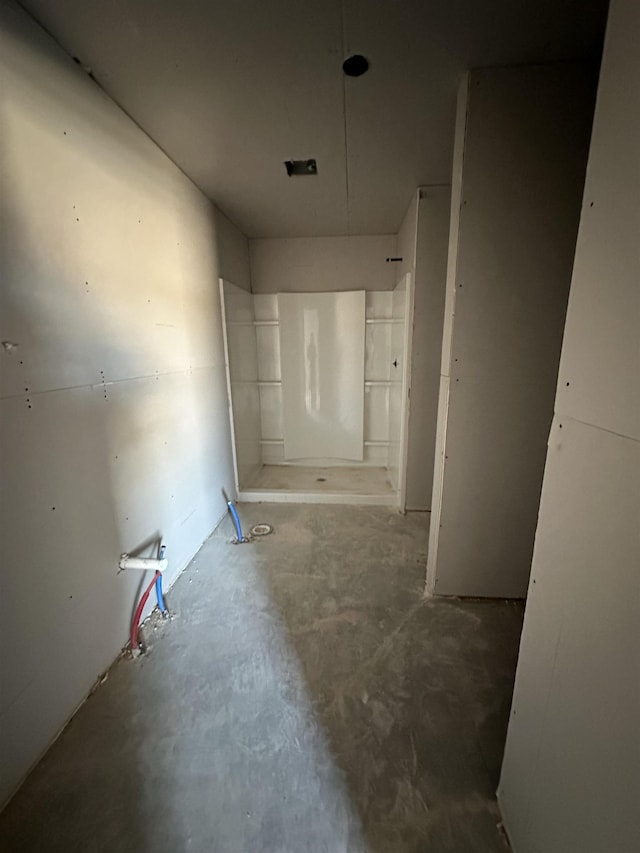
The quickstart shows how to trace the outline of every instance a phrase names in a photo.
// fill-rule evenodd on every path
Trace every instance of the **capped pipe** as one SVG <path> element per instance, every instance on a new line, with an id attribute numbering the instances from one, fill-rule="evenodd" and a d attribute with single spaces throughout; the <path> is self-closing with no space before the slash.
<path id="1" fill-rule="evenodd" d="M 162 573 L 168 568 L 168 560 L 165 558 L 161 559 L 149 558 L 133 557 L 127 554 L 122 554 L 120 558 L 119 565 L 121 570 L 129 569 L 144 570 L 152 570 Z"/>

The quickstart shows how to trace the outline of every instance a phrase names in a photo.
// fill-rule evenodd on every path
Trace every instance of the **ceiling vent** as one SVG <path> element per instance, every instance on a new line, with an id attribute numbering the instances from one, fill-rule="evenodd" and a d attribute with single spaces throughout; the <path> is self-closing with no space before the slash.
<path id="1" fill-rule="evenodd" d="M 315 159 L 307 159 L 305 160 L 291 160 L 284 163 L 288 176 L 317 175 L 317 164 Z"/>

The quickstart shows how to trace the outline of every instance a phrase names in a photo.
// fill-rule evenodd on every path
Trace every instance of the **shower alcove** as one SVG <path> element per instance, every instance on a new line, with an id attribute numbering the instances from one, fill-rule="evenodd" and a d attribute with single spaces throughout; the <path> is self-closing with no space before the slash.
<path id="1" fill-rule="evenodd" d="M 404 276 L 393 291 L 366 291 L 260 294 L 252 294 L 221 278 L 220 285 L 228 394 L 237 497 L 242 501 L 270 501 L 385 505 L 404 509 L 409 381 L 409 362 L 413 298 L 411 275 Z"/>

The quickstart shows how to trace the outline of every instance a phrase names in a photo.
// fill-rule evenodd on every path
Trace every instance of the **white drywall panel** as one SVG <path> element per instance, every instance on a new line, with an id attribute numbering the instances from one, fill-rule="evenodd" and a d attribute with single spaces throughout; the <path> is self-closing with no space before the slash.
<path id="1" fill-rule="evenodd" d="M 231 414 L 238 484 L 241 489 L 252 478 L 261 465 L 261 419 L 258 381 L 259 375 L 254 303 L 252 294 L 221 278 L 221 291 L 225 329 L 225 340 L 229 390 L 231 401 Z"/>
<path id="2" fill-rule="evenodd" d="M 550 433 L 526 613 L 499 793 L 500 806 L 515 853 L 539 853 L 558 850 L 564 853 L 626 853 L 639 847 L 640 747 L 637 722 L 640 715 L 640 683 L 638 654 L 640 535 L 640 443 L 637 428 L 637 365 L 628 315 L 637 310 L 638 229 L 629 224 L 640 220 L 638 158 L 640 124 L 635 106 L 640 85 L 640 60 L 636 47 L 640 8 L 633 0 L 615 0 L 611 4 L 564 339 L 554 422 Z"/>
<path id="3" fill-rule="evenodd" d="M 551 420 L 566 305 L 574 253 L 592 113 L 595 79 L 591 68 L 577 64 L 478 70 L 470 73 L 465 123 L 461 115 L 464 143 L 455 275 L 448 278 L 449 309 L 441 371 L 451 364 L 438 541 L 430 543 L 430 550 L 437 548 L 435 591 L 447 595 L 525 596 L 544 464 L 544 447 Z"/>
<path id="4" fill-rule="evenodd" d="M 630 184 L 637 187 L 640 171 L 640 113 L 638 109 L 639 68 L 629 68 L 629 80 L 625 79 L 620 67 L 635 54 L 633 27 L 626 32 L 627 47 L 619 46 L 604 67 L 601 76 L 601 86 L 607 94 L 598 100 L 598 120 L 594 125 L 573 276 L 582 286 L 571 290 L 565 335 L 568 344 L 563 350 L 559 373 L 557 406 L 559 411 L 570 411 L 575 418 L 638 439 L 640 433 L 640 286 L 630 287 L 630 281 L 638 281 L 640 266 L 640 207 L 637 193 L 629 192 Z M 620 152 L 618 142 L 625 140 L 625 150 Z M 615 38 L 620 42 L 623 34 L 616 32 Z M 630 57 L 624 57 L 624 49 L 631 51 Z"/>
<path id="5" fill-rule="evenodd" d="M 255 319 L 258 321 L 278 321 L 278 313 L 277 294 L 273 294 L 254 294 L 254 303 Z"/>
<path id="6" fill-rule="evenodd" d="M 640 553 L 640 443 L 557 414 L 551 431 L 530 586 L 509 730 L 499 792 L 501 807 L 516 853 L 558 850 L 568 853 L 626 853 L 637 848 L 640 837 L 636 814 L 640 787 L 640 741 L 636 727 L 640 708 L 640 681 L 637 639 L 640 620 L 640 586 L 637 578 Z"/>
<path id="7" fill-rule="evenodd" d="M 297 294 L 278 294 L 278 307 L 280 327 L 284 454 L 286 459 L 335 458 L 359 460 L 363 458 L 365 316 L 365 291 L 341 293 Z"/>
<path id="8" fill-rule="evenodd" d="M 442 510 L 438 554 L 438 570 L 434 590 L 435 594 L 516 598 L 525 595 L 529 576 L 549 427 L 549 417 L 545 407 L 530 407 L 531 398 L 540 398 L 549 387 L 550 382 L 520 379 L 510 382 L 503 376 L 478 379 L 453 378 L 450 392 Z M 527 488 L 514 488 L 514 483 L 527 484 Z M 495 441 L 487 440 L 487 436 L 495 436 Z"/>
<path id="9" fill-rule="evenodd" d="M 451 351 L 455 313 L 455 304 L 460 218 L 462 203 L 462 184 L 469 90 L 469 74 L 464 74 L 459 81 L 457 98 L 451 185 L 451 204 L 447 253 L 446 281 L 442 337 L 440 374 L 437 409 L 434 465 L 425 590 L 428 595 L 434 593 L 442 507 L 450 384 Z"/>
<path id="10" fill-rule="evenodd" d="M 0 108 L 3 131 L 1 212 L 0 339 L 15 345 L 0 349 L 1 545 L 3 560 L 0 602 L 0 804 L 7 798 L 126 642 L 130 618 L 143 576 L 118 573 L 118 555 L 127 550 L 151 555 L 161 536 L 168 547 L 170 585 L 226 510 L 220 488 L 233 486 L 217 276 L 220 238 L 213 206 L 115 104 L 16 5 L 0 5 L 0 54 L 3 96 Z M 242 246 L 243 237 L 236 233 L 227 258 Z"/>
<path id="11" fill-rule="evenodd" d="M 218 253 L 221 277 L 227 281 L 231 282 L 247 291 L 251 291 L 251 283 L 249 249 L 248 241 L 242 233 L 221 211 L 216 208 L 216 215 L 215 222 L 219 245 Z"/>
<path id="12" fill-rule="evenodd" d="M 406 273 L 393 290 L 392 313 L 394 320 L 391 333 L 391 350 L 390 359 L 392 363 L 389 391 L 388 460 L 389 477 L 394 490 L 398 491 L 401 487 L 404 476 L 402 471 L 405 440 L 406 412 L 407 405 L 406 362 L 408 355 L 406 337 L 409 306 L 411 273 Z"/>
<path id="13" fill-rule="evenodd" d="M 318 237 L 283 239 L 259 239 L 250 241 L 251 275 L 252 291 L 256 293 L 343 291 L 364 290 L 392 290 L 395 283 L 395 265 L 385 259 L 396 255 L 396 235 L 375 236 Z"/>
<path id="14" fill-rule="evenodd" d="M 412 195 L 396 239 L 396 256 L 399 260 L 393 262 L 393 266 L 396 284 L 400 282 L 407 273 L 414 274 L 416 262 L 417 242 L 417 225 L 419 192 L 417 189 Z"/>
<path id="15" fill-rule="evenodd" d="M 432 491 L 444 310 L 451 190 L 450 186 L 422 187 L 419 192 L 418 207 L 413 329 L 406 499 L 408 509 L 430 510 Z"/>

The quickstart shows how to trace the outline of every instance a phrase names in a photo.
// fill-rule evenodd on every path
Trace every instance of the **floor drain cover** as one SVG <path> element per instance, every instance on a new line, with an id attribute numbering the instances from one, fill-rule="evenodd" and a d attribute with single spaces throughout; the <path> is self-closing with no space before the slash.
<path id="1" fill-rule="evenodd" d="M 261 523 L 256 525 L 251 528 L 251 536 L 262 536 L 267 535 L 273 532 L 273 527 L 270 525 L 265 523 Z"/>
<path id="2" fill-rule="evenodd" d="M 320 477 L 316 479 L 316 482 L 326 482 L 326 478 L 322 477 Z"/>

